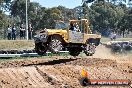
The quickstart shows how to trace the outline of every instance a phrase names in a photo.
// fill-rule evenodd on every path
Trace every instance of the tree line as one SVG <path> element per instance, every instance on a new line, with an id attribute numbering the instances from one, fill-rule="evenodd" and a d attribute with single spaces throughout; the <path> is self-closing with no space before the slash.
<path id="1" fill-rule="evenodd" d="M 132 8 L 128 8 L 125 4 L 121 3 L 115 5 L 114 3 L 108 1 L 102 0 L 95 1 L 93 0 L 85 0 L 81 6 L 76 7 L 72 9 L 67 8 L 63 6 L 59 6 L 50 8 L 43 7 L 38 3 L 34 2 L 30 2 L 30 0 L 27 0 L 28 2 L 28 22 L 31 23 L 34 30 L 34 32 L 41 29 L 48 28 L 54 28 L 56 23 L 56 21 L 60 20 L 63 21 L 67 21 L 71 19 L 77 19 L 80 17 L 89 19 L 90 23 L 90 28 L 91 26 L 92 31 L 97 31 L 106 36 L 111 32 L 109 31 L 115 31 L 119 33 L 120 34 L 124 34 L 125 31 L 132 31 Z M 26 7 L 25 0 L 0 0 L 0 29 L 2 34 L 5 29 L 6 31 L 7 26 L 14 23 L 18 26 L 22 25 L 20 24 L 25 24 L 25 20 L 26 12 L 25 13 Z M 10 15 L 7 15 L 3 12 L 8 10 L 9 14 Z M 92 5 L 88 6 L 88 3 L 91 3 L 92 1 Z M 113 0 L 115 1 L 117 0 Z"/>

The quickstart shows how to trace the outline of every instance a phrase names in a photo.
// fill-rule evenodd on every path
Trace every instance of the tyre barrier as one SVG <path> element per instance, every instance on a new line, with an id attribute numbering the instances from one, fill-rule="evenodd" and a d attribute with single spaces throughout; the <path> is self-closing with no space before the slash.
<path id="1" fill-rule="evenodd" d="M 0 54 L 17 54 L 30 53 L 36 53 L 35 50 L 0 50 Z"/>
<path id="2" fill-rule="evenodd" d="M 120 45 L 121 44 L 115 43 L 117 44 L 112 44 L 111 47 L 112 51 L 115 52 L 121 52 L 122 48 Z"/>
<path id="3" fill-rule="evenodd" d="M 112 48 L 110 49 L 114 52 L 119 52 L 128 51 L 132 51 L 132 41 L 110 41 L 112 42 L 108 42 L 106 45 L 107 48 Z"/>

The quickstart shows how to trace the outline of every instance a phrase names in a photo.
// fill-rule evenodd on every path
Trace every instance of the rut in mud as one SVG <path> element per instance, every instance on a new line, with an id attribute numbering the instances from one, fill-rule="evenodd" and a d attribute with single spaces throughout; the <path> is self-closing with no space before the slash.
<path id="1" fill-rule="evenodd" d="M 132 67 L 131 58 L 126 58 L 126 57 L 123 59 L 122 60 L 123 56 L 120 60 L 119 57 L 113 58 L 117 55 L 113 56 L 112 55 L 108 50 L 106 55 L 105 53 L 103 58 L 101 54 L 97 58 L 98 53 L 91 57 L 82 56 L 84 57 L 70 57 L 64 58 L 60 56 L 61 57 L 52 57 L 44 59 L 38 59 L 19 61 L 15 61 L 0 63 L 0 88 L 84 88 L 80 85 L 79 80 L 81 77 L 81 72 L 82 68 L 83 68 L 88 71 L 88 75 L 90 79 L 130 79 L 128 80 L 132 81 Z M 111 88 L 111 86 L 88 86 L 88 88 Z M 112 86 L 112 88 L 130 88 L 130 86 Z M 102 48 L 104 46 L 101 46 L 100 52 L 102 51 L 102 54 L 105 50 L 107 50 Z M 111 55 L 110 57 L 106 57 L 104 56 L 109 56 L 107 55 Z"/>
<path id="2" fill-rule="evenodd" d="M 73 61 L 62 63 L 55 63 L 53 64 L 54 61 L 49 63 L 45 62 L 44 63 L 40 65 L 32 65 L 23 67 L 23 66 L 7 68 L 1 68 L 0 71 L 0 83 L 1 87 L 8 88 L 12 88 L 16 87 L 21 88 L 19 87 L 28 88 L 68 88 L 80 88 L 82 87 L 79 82 L 79 80 L 81 77 L 81 69 L 83 68 L 87 70 L 89 75 L 89 78 L 92 79 L 128 79 L 132 81 L 132 64 L 119 63 L 114 60 L 105 59 L 93 58 L 77 58 L 79 59 L 74 59 Z M 127 88 L 129 88 L 129 86 L 126 86 L 124 87 Z M 117 86 L 115 86 L 112 88 L 117 88 Z M 121 87 L 124 88 L 121 85 L 119 88 Z M 90 88 L 94 88 L 96 87 L 92 87 Z M 44 64 L 45 63 L 46 63 L 45 66 Z M 99 85 L 98 87 L 100 87 Z M 110 86 L 109 88 L 111 88 Z"/>
<path id="3" fill-rule="evenodd" d="M 62 59 L 54 60 L 42 63 L 34 64 L 23 65 L 23 66 L 27 66 L 40 65 L 52 65 L 61 64 L 65 64 L 65 63 L 73 61 L 79 59 L 77 58 L 73 59 Z"/>

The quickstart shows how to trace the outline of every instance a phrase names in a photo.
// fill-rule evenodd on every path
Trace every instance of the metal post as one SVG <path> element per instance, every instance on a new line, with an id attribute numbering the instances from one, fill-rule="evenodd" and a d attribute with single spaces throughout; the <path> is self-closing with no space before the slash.
<path id="1" fill-rule="evenodd" d="M 28 20 L 27 7 L 27 0 L 26 1 L 26 38 L 28 41 Z"/>
<path id="2" fill-rule="evenodd" d="M 81 22 L 81 33 L 83 29 L 82 28 L 82 21 L 83 9 L 83 2 L 84 4 L 86 0 L 82 0 L 82 8 L 80 14 L 80 16 L 81 20 L 80 18 Z"/>
<path id="3" fill-rule="evenodd" d="M 81 22 L 81 33 L 83 31 L 82 26 L 82 21 L 83 9 L 81 11 L 81 17 L 80 15 L 81 20 L 80 18 Z"/>

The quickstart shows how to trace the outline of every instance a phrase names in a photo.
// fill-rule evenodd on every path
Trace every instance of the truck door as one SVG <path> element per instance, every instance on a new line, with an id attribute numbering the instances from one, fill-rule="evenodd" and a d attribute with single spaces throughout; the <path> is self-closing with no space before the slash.
<path id="1" fill-rule="evenodd" d="M 80 32 L 73 31 L 69 30 L 69 42 L 72 43 L 82 43 L 83 42 L 84 34 Z"/>

